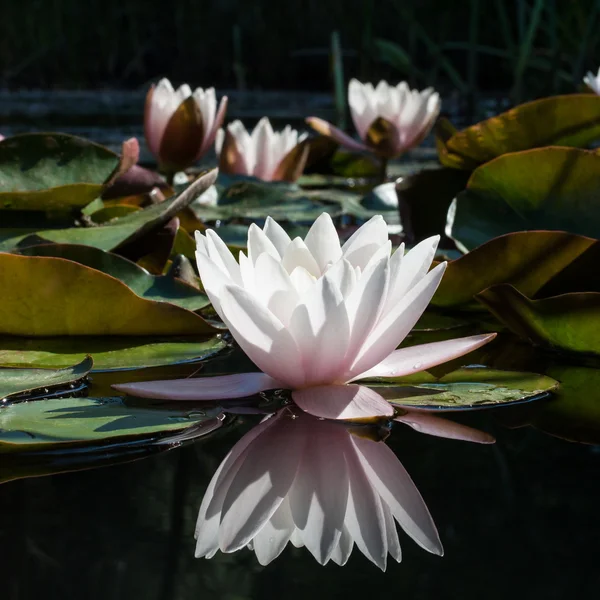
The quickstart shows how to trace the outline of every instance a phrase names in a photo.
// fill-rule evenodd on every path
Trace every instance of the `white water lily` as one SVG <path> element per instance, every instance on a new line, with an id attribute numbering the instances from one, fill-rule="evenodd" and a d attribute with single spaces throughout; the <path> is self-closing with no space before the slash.
<path id="1" fill-rule="evenodd" d="M 600 95 L 600 67 L 596 76 L 590 71 L 584 76 L 583 80 L 588 86 L 592 91 L 598 95 Z"/>
<path id="2" fill-rule="evenodd" d="M 227 104 L 227 97 L 223 97 L 218 107 L 214 88 L 197 88 L 193 91 L 187 83 L 175 90 L 168 79 L 163 78 L 149 89 L 146 101 L 144 124 L 146 141 L 150 150 L 160 164 L 177 169 L 183 169 L 205 154 L 212 146 L 217 132 L 224 120 Z M 180 107 L 188 100 L 190 110 L 179 113 Z"/>
<path id="3" fill-rule="evenodd" d="M 348 85 L 348 101 L 353 121 L 361 142 L 355 140 L 333 125 L 317 117 L 308 117 L 307 122 L 318 132 L 331 137 L 350 150 L 365 151 L 370 150 L 386 158 L 393 158 L 420 144 L 431 128 L 440 111 L 441 105 L 440 95 L 431 88 L 420 91 L 410 89 L 405 81 L 391 87 L 386 81 L 380 81 L 376 87 L 369 83 L 364 84 L 353 78 Z M 374 136 L 371 128 L 379 123 L 380 129 Z"/>
<path id="4" fill-rule="evenodd" d="M 314 416 L 337 419 L 357 419 L 393 415 L 393 407 L 374 390 L 352 382 L 369 377 L 395 377 L 421 371 L 468 353 L 493 339 L 494 333 L 396 349 L 412 329 L 430 301 L 444 273 L 447 263 L 441 263 L 429 271 L 438 243 L 438 236 L 423 241 L 405 255 L 403 245 L 393 254 L 386 223 L 381 216 L 376 216 L 360 227 L 342 246 L 329 214 L 323 213 L 315 222 L 304 239 L 292 239 L 273 219 L 267 218 L 263 230 L 254 224 L 248 230 L 248 256 L 240 251 L 239 264 L 225 244 L 213 230 L 196 234 L 198 268 L 205 289 L 214 307 L 242 349 L 262 372 L 190 379 L 124 384 L 115 387 L 132 395 L 187 400 L 206 400 L 242 397 L 271 389 L 290 389 L 295 403 Z"/>
<path id="5" fill-rule="evenodd" d="M 308 137 L 306 133 L 300 134 L 288 124 L 280 133 L 274 131 L 268 118 L 264 117 L 260 120 L 251 133 L 248 132 L 242 122 L 238 120 L 234 121 L 227 126 L 226 130 L 220 129 L 217 133 L 215 147 L 220 159 L 219 169 L 224 173 L 254 176 L 265 181 L 284 180 L 294 180 L 300 175 L 304 167 L 308 150 L 295 152 L 296 147 Z"/>

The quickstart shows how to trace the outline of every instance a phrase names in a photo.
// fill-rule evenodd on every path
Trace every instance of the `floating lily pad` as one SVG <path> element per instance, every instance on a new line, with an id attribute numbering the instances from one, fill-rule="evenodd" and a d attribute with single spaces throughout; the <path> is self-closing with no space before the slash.
<path id="1" fill-rule="evenodd" d="M 476 169 L 470 177 L 466 190 L 460 193 L 449 209 L 447 232 L 463 251 L 468 251 L 495 237 L 511 232 L 529 230 L 559 230 L 597 238 L 600 227 L 600 205 L 598 201 L 598 190 L 600 186 L 600 154 L 574 148 L 551 147 L 504 155 Z"/>
<path id="2" fill-rule="evenodd" d="M 120 160 L 118 155 L 104 147 L 84 139 L 70 135 L 53 133 L 30 133 L 7 138 L 0 142 L 0 208 L 23 210 L 52 210 L 70 208 L 81 208 L 99 196 L 108 180 L 119 165 Z"/>
<path id="3" fill-rule="evenodd" d="M 110 251 L 141 238 L 150 232 L 163 226 L 169 221 L 181 210 L 187 206 L 200 194 L 213 184 L 216 177 L 216 169 L 201 176 L 180 194 L 163 202 L 151 206 L 139 211 L 112 220 L 104 225 L 93 227 L 76 227 L 39 230 L 22 228 L 0 231 L 0 251 L 12 250 L 28 236 L 33 234 L 46 241 L 58 243 L 83 244 Z"/>
<path id="4" fill-rule="evenodd" d="M 197 311 L 209 305 L 209 299 L 197 289 L 181 281 L 170 276 L 155 276 L 150 274 L 144 269 L 127 259 L 115 254 L 92 247 L 72 244 L 44 244 L 20 249 L 19 254 L 30 256 L 39 256 L 63 258 L 101 271 L 123 282 L 140 297 L 157 301 L 168 302 L 193 311 Z"/>
<path id="5" fill-rule="evenodd" d="M 450 411 L 469 410 L 494 407 L 537 399 L 558 387 L 558 382 L 548 376 L 512 371 L 502 371 L 480 367 L 465 367 L 437 378 L 427 372 L 420 373 L 403 378 L 395 378 L 392 384 L 389 380 L 364 380 L 359 383 L 372 387 L 392 404 L 414 408 Z"/>
<path id="6" fill-rule="evenodd" d="M 0 288 L 4 291 L 0 308 L 0 334 L 30 337 L 59 336 L 130 335 L 197 335 L 215 332 L 214 328 L 197 314 L 175 305 L 139 297 L 122 282 L 102 272 L 62 258 L 25 256 L 9 254 L 0 254 Z"/>
<path id="7" fill-rule="evenodd" d="M 88 356 L 79 363 L 62 369 L 0 368 L 0 397 L 6 399 L 18 395 L 35 392 L 35 390 L 65 386 L 80 380 L 88 374 L 93 366 L 93 359 Z"/>
<path id="8" fill-rule="evenodd" d="M 476 296 L 500 321 L 516 334 L 534 344 L 569 352 L 596 354 L 600 355 L 600 293 L 571 293 L 538 300 L 531 300 L 510 285 L 502 284 L 490 288 Z"/>
<path id="9" fill-rule="evenodd" d="M 112 442 L 121 444 L 138 439 L 158 439 L 166 434 L 172 434 L 214 419 L 221 414 L 221 408 L 208 408 L 183 410 L 166 407 L 164 403 L 138 403 L 115 397 L 102 398 L 75 398 L 42 400 L 8 405 L 0 408 L 0 453 L 41 451 L 60 447 L 64 444 L 92 445 L 105 444 Z"/>
<path id="10" fill-rule="evenodd" d="M 94 358 L 93 372 L 104 371 L 134 369 L 199 361 L 215 355 L 227 346 L 220 336 L 206 337 L 195 337 L 191 336 L 179 337 L 94 337 L 78 336 L 43 338 L 22 338 L 3 335 L 0 339 L 0 365 L 16 367 L 51 367 L 58 368 L 71 365 L 89 354 Z"/>
<path id="11" fill-rule="evenodd" d="M 460 131 L 443 136 L 438 134 L 438 150 L 440 161 L 446 167 L 470 170 L 501 155 L 544 146 L 564 146 L 583 147 L 600 137 L 600 97 L 594 94 L 571 94 L 545 98 L 520 105 L 506 112 Z M 533 172 L 532 176 L 541 174 Z"/>
<path id="12" fill-rule="evenodd" d="M 463 256 L 450 262 L 439 286 L 432 300 L 432 305 L 440 307 L 456 307 L 466 305 L 474 301 L 474 296 L 494 284 L 507 283 L 511 284 L 528 296 L 533 296 L 546 284 L 565 269 L 570 266 L 593 246 L 600 246 L 600 242 L 591 238 L 562 232 L 546 231 L 528 231 L 509 234 L 493 239 Z M 596 275 L 588 271 L 578 272 L 579 279 L 593 279 Z"/>

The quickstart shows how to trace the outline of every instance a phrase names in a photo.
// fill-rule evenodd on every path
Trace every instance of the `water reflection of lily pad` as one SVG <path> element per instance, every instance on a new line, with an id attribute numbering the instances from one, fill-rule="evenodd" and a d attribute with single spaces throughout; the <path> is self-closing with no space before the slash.
<path id="1" fill-rule="evenodd" d="M 0 368 L 0 397 L 4 399 L 27 393 L 34 393 L 39 390 L 47 394 L 51 388 L 64 387 L 79 381 L 89 373 L 93 365 L 92 358 L 88 356 L 79 363 L 62 369 Z"/>
<path id="2" fill-rule="evenodd" d="M 559 383 L 548 376 L 514 371 L 502 371 L 480 367 L 465 367 L 437 378 L 426 372 L 406 377 L 396 378 L 393 385 L 382 379 L 370 382 L 360 382 L 375 388 L 382 396 L 395 405 L 433 410 L 470 410 L 538 399 L 557 388 Z"/>

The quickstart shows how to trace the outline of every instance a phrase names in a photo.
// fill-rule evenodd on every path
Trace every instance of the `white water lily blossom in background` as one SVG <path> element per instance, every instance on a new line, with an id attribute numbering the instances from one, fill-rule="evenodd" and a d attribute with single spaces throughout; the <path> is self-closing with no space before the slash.
<path id="1" fill-rule="evenodd" d="M 227 126 L 226 130 L 220 129 L 217 133 L 215 147 L 220 160 L 219 169 L 225 173 L 252 176 L 267 181 L 296 179 L 301 173 L 306 161 L 306 153 L 299 152 L 289 167 L 296 173 L 290 178 L 285 160 L 297 146 L 307 138 L 307 133 L 300 134 L 288 124 L 280 133 L 274 131 L 268 118 L 264 117 L 260 120 L 251 133 L 248 132 L 242 122 L 238 120 L 234 121 Z"/>
<path id="2" fill-rule="evenodd" d="M 590 71 L 584 76 L 583 81 L 592 91 L 598 95 L 600 95 L 600 67 L 596 76 Z"/>
<path id="3" fill-rule="evenodd" d="M 238 262 L 214 230 L 196 234 L 198 268 L 205 289 L 214 307 L 241 348 L 262 372 L 189 379 L 123 384 L 114 387 L 131 395 L 182 400 L 209 400 L 246 397 L 268 389 L 289 389 L 296 404 L 308 413 L 329 419 L 356 419 L 393 416 L 393 407 L 373 389 L 354 383 L 367 377 L 396 377 L 424 370 L 468 353 L 493 339 L 496 334 L 486 334 L 396 349 L 412 329 L 429 303 L 444 273 L 447 263 L 441 263 L 429 271 L 438 243 L 438 236 L 424 240 L 405 254 L 403 245 L 393 253 L 386 224 L 382 216 L 375 216 L 361 227 L 342 245 L 330 216 L 324 212 L 313 224 L 305 238 L 292 238 L 272 219 L 268 217 L 263 230 L 253 223 L 248 230 L 248 254 L 240 253 Z"/>
<path id="4" fill-rule="evenodd" d="M 380 81 L 376 87 L 369 83 L 364 84 L 353 78 L 348 85 L 348 101 L 354 125 L 361 141 L 357 141 L 326 121 L 316 117 L 310 117 L 306 120 L 317 132 L 330 136 L 347 149 L 359 151 L 373 151 L 387 158 L 393 158 L 420 144 L 430 130 L 440 112 L 441 102 L 439 94 L 431 87 L 421 91 L 410 89 L 405 81 L 395 86 L 390 85 L 385 81 Z M 385 133 L 376 139 L 370 135 L 371 126 L 379 119 L 387 121 Z"/>
<path id="5" fill-rule="evenodd" d="M 223 97 L 218 107 L 214 88 L 196 88 L 193 92 L 188 84 L 181 85 L 178 89 L 174 89 L 170 81 L 164 77 L 149 90 L 146 100 L 144 123 L 145 136 L 149 149 L 161 164 L 173 165 L 181 169 L 186 167 L 204 155 L 213 145 L 217 132 L 221 125 L 225 116 L 227 105 L 227 97 Z M 193 101 L 188 115 L 179 121 L 173 119 L 181 105 L 191 97 Z"/>

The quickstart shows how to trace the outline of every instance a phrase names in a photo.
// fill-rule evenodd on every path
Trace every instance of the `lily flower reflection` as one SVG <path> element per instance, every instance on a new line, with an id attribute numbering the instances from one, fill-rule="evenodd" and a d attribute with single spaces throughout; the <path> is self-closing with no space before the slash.
<path id="1" fill-rule="evenodd" d="M 431 516 L 418 490 L 397 457 L 385 443 L 369 436 L 367 427 L 315 418 L 290 406 L 265 419 L 238 442 L 224 460 L 210 482 L 200 508 L 196 529 L 196 557 L 212 558 L 218 550 L 228 553 L 247 547 L 253 550 L 261 564 L 266 565 L 279 556 L 289 542 L 298 547 L 305 546 L 321 565 L 331 561 L 339 565 L 346 564 L 355 544 L 364 555 L 384 571 L 388 554 L 397 561 L 402 558 L 396 523 L 422 548 L 437 555 L 443 555 L 442 544 Z M 452 423 L 447 421 L 452 437 L 488 442 L 494 441 L 489 435 L 466 428 L 458 436 Z M 437 432 L 443 433 L 443 419 L 435 418 Z"/>
<path id="2" fill-rule="evenodd" d="M 304 239 L 292 238 L 273 220 L 268 217 L 263 230 L 252 224 L 248 232 L 248 256 L 240 251 L 238 263 L 222 239 L 212 230 L 196 234 L 198 268 L 205 289 L 214 307 L 241 348 L 262 371 L 213 377 L 121 384 L 113 387 L 134 396 L 181 400 L 215 400 L 248 396 L 269 389 L 290 389 L 295 403 L 307 412 L 319 417 L 344 420 L 393 416 L 393 407 L 375 391 L 353 383 L 366 378 L 391 378 L 419 372 L 469 353 L 492 340 L 496 334 L 486 334 L 396 349 L 413 328 L 430 301 L 444 273 L 446 262 L 429 269 L 438 244 L 439 236 L 426 239 L 405 255 L 403 245 L 393 253 L 386 223 L 381 216 L 374 217 L 359 229 L 342 246 L 330 216 L 324 212 L 315 222 Z"/>
<path id="3" fill-rule="evenodd" d="M 295 181 L 303 172 L 309 149 L 307 145 L 302 143 L 307 137 L 306 133 L 300 135 L 288 125 L 280 132 L 274 131 L 268 118 L 264 117 L 258 123 L 252 132 L 248 132 L 241 121 L 237 120 L 229 124 L 225 130 L 221 129 L 217 132 L 215 146 L 219 161 L 219 170 L 224 173 L 253 176 L 266 181 Z"/>
<path id="4" fill-rule="evenodd" d="M 198 88 L 192 92 L 189 85 L 183 84 L 176 91 L 168 79 L 163 79 L 149 89 L 146 99 L 144 122 L 145 137 L 149 148 L 163 170 L 173 172 L 186 168 L 205 154 L 212 147 L 216 134 L 224 119 L 227 105 L 227 97 L 223 97 L 218 107 L 214 88 Z"/>
<path id="5" fill-rule="evenodd" d="M 420 144 L 430 130 L 440 111 L 441 101 L 438 93 L 432 87 L 422 91 L 411 90 L 405 81 L 393 87 L 385 81 L 380 81 L 376 87 L 369 83 L 364 84 L 353 78 L 348 86 L 348 102 L 355 127 L 361 141 L 355 140 L 333 125 L 317 117 L 309 117 L 306 122 L 318 132 L 330 137 L 348 149 L 358 151 L 370 151 L 385 159 L 395 158 L 410 149 Z"/>

